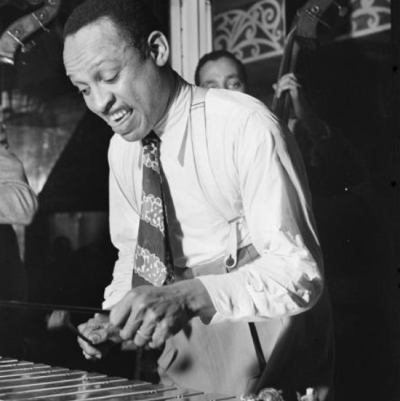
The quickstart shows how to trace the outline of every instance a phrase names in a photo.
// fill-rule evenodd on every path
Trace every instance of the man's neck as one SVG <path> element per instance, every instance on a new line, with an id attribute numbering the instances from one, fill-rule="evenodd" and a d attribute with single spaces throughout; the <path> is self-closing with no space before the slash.
<path id="1" fill-rule="evenodd" d="M 181 80 L 177 73 L 173 70 L 171 68 L 171 72 L 169 78 L 169 83 L 170 91 L 169 95 L 163 115 L 160 121 L 167 115 L 176 97 L 179 92 L 181 85 Z"/>

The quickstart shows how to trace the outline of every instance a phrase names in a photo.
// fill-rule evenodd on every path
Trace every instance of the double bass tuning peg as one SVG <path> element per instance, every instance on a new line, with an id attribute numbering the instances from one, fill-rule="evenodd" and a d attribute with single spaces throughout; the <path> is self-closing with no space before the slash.
<path id="1" fill-rule="evenodd" d="M 336 2 L 337 1 L 331 0 L 331 4 L 332 2 L 337 8 L 338 9 L 338 13 L 339 17 L 344 17 L 348 12 L 348 11 L 347 7 L 345 7 Z"/>

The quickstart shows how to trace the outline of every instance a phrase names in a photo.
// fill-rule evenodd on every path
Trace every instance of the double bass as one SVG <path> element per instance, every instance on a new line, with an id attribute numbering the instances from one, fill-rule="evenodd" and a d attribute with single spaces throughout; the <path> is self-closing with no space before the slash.
<path id="1" fill-rule="evenodd" d="M 295 73 L 300 53 L 303 50 L 310 51 L 315 49 L 318 44 L 329 39 L 332 35 L 335 27 L 341 18 L 347 14 L 347 9 L 333 0 L 309 0 L 304 6 L 298 9 L 292 25 L 286 37 L 283 55 L 280 64 L 277 83 L 284 74 Z M 288 92 L 285 90 L 279 98 L 275 92 L 271 108 L 273 112 L 287 125 L 289 118 L 290 102 L 291 100 Z"/>
<path id="2" fill-rule="evenodd" d="M 28 8 L 36 6 L 35 10 L 19 18 L 5 29 L 0 36 L 0 134 L 4 138 L 3 113 L 2 97 L 3 85 L 3 78 L 1 69 L 2 65 L 13 67 L 15 64 L 15 58 L 19 49 L 26 50 L 27 42 L 36 32 L 41 30 L 48 31 L 47 25 L 56 17 L 60 9 L 61 4 L 61 0 L 0 0 L 0 8 L 8 5 L 16 7 L 23 11 Z"/>
<path id="3" fill-rule="evenodd" d="M 19 48 L 24 48 L 26 40 L 30 38 L 35 32 L 42 29 L 46 31 L 48 30 L 46 26 L 56 17 L 59 11 L 61 3 L 61 0 L 24 0 L 29 5 L 36 6 L 44 3 L 41 7 L 30 13 L 20 18 L 10 25 L 0 36 L 0 63 L 7 64 L 13 66 L 16 53 Z M 5 0 L 1 0 L 0 7 L 12 2 Z M 13 4 L 24 8 L 24 2 L 19 1 Z"/>

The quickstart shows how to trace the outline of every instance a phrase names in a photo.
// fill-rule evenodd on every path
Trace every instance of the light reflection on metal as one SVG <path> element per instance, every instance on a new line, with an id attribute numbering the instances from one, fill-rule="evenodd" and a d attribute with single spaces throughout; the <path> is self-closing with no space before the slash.
<path id="1" fill-rule="evenodd" d="M 285 36 L 284 5 L 283 0 L 263 0 L 254 3 L 250 8 L 244 9 L 234 9 L 218 14 L 214 17 L 215 29 L 215 36 L 214 45 L 215 49 L 225 49 L 235 54 L 242 62 L 247 63 L 272 57 L 283 53 L 284 40 Z"/>

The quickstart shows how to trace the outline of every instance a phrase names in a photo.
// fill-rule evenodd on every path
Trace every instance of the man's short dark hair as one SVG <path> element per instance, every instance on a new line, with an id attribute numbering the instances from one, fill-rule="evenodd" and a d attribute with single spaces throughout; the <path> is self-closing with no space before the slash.
<path id="1" fill-rule="evenodd" d="M 232 53 L 228 51 L 224 50 L 216 50 L 208 53 L 202 56 L 199 61 L 196 68 L 195 73 L 195 83 L 198 87 L 200 84 L 200 70 L 207 62 L 212 61 L 216 61 L 223 57 L 232 60 L 236 65 L 238 69 L 239 76 L 245 85 L 247 86 L 247 76 L 245 67 L 243 63 Z"/>
<path id="2" fill-rule="evenodd" d="M 160 24 L 150 8 L 142 0 L 86 0 L 73 10 L 66 23 L 64 29 L 64 42 L 67 37 L 76 33 L 82 28 L 91 24 L 101 19 L 109 18 L 115 25 L 122 37 L 129 44 L 135 47 L 139 53 L 142 60 L 146 59 L 149 54 L 149 48 L 147 40 L 151 32 L 156 30 L 162 31 Z"/>

